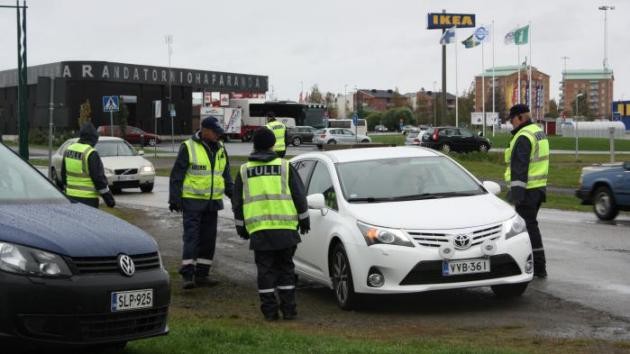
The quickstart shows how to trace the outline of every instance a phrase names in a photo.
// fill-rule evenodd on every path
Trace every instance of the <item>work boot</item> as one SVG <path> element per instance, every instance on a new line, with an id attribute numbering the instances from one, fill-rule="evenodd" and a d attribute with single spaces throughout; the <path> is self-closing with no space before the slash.
<path id="1" fill-rule="evenodd" d="M 282 313 L 285 320 L 293 320 L 297 318 L 297 314 L 295 296 L 295 291 L 294 287 L 289 289 L 278 289 L 278 293 L 280 301 L 280 308 Z"/>
<path id="2" fill-rule="evenodd" d="M 275 314 L 264 315 L 265 320 L 270 322 L 279 320 L 279 316 L 278 313 L 273 313 Z"/>
<path id="3" fill-rule="evenodd" d="M 184 277 L 183 280 L 182 285 L 182 289 L 187 290 L 195 288 L 195 283 L 192 277 Z"/>
<path id="4" fill-rule="evenodd" d="M 203 287 L 211 287 L 216 286 L 219 282 L 218 280 L 211 278 L 210 277 L 206 275 L 207 276 L 196 276 L 195 278 L 195 282 L 196 286 Z"/>
<path id="5" fill-rule="evenodd" d="M 278 310 L 278 305 L 275 293 L 259 293 L 260 301 L 261 299 L 261 304 L 260 309 L 264 316 L 267 321 L 274 321 L 279 319 Z"/>

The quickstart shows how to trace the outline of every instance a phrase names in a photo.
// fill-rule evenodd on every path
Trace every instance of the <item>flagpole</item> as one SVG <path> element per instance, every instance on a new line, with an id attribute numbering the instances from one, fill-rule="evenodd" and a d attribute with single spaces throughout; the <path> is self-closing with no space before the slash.
<path id="1" fill-rule="evenodd" d="M 495 83 L 496 85 L 495 76 L 495 41 L 494 24 L 494 20 L 492 20 L 492 107 L 493 119 L 495 115 Z M 496 123 L 497 122 L 493 121 L 492 135 L 495 136 L 495 131 Z"/>
<path id="2" fill-rule="evenodd" d="M 459 125 L 459 121 L 458 100 L 458 54 L 457 50 L 458 44 L 458 40 L 456 28 L 454 30 L 455 40 L 454 44 L 455 52 L 455 109 L 456 127 L 460 126 Z"/>
<path id="3" fill-rule="evenodd" d="M 517 49 L 517 55 L 518 75 L 518 86 L 517 90 L 518 94 L 518 99 L 517 103 L 520 104 L 521 102 L 521 68 L 522 64 L 520 62 L 520 46 L 517 44 L 516 43 Z"/>
<path id="4" fill-rule="evenodd" d="M 481 60 L 482 64 L 482 135 L 485 136 L 486 134 L 486 125 L 485 104 L 485 74 L 484 53 L 484 41 L 481 41 L 481 52 L 482 56 Z"/>
<path id="5" fill-rule="evenodd" d="M 530 110 L 532 110 L 532 56 L 532 51 L 531 24 L 531 20 L 528 24 L 528 31 L 529 53 L 529 62 L 528 83 L 528 105 Z"/>

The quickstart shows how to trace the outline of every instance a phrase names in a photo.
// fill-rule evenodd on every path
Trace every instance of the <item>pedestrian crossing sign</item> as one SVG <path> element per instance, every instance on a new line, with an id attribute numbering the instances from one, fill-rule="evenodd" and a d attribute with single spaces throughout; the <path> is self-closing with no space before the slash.
<path id="1" fill-rule="evenodd" d="M 119 97 L 117 96 L 103 96 L 102 99 L 103 107 L 103 111 L 106 112 L 118 112 L 119 110 Z"/>

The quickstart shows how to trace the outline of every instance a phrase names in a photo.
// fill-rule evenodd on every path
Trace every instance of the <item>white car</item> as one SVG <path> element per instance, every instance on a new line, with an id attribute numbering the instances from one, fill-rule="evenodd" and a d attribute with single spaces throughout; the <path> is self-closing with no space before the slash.
<path id="1" fill-rule="evenodd" d="M 115 137 L 109 137 L 101 136 L 95 147 L 103 163 L 105 173 L 110 189 L 114 192 L 119 192 L 124 188 L 140 188 L 142 192 L 148 193 L 152 191 L 154 186 L 155 173 L 155 169 L 152 163 L 143 157 L 141 153 L 136 152 L 134 148 L 128 143 L 122 139 Z M 52 176 L 54 181 L 57 185 L 61 185 L 61 168 L 66 150 L 70 145 L 78 140 L 77 137 L 66 141 L 55 153 L 52 157 Z"/>
<path id="2" fill-rule="evenodd" d="M 521 296 L 533 276 L 532 249 L 523 219 L 517 215 L 512 207 L 497 197 L 501 187 L 494 182 L 481 182 L 452 159 L 436 151 L 413 147 L 352 149 L 302 154 L 292 159 L 307 189 L 311 229 L 298 246 L 294 259 L 296 270 L 299 275 L 332 288 L 341 309 L 352 309 L 359 303 L 361 294 L 382 294 L 411 293 L 435 290 L 490 286 L 497 296 L 506 297 Z"/>
<path id="3" fill-rule="evenodd" d="M 342 144 L 365 143 L 371 143 L 371 138 L 365 135 L 355 135 L 355 133 L 349 129 L 339 128 L 325 128 L 327 129 L 322 129 L 316 132 L 313 137 L 313 142 L 319 147 L 325 144 Z"/>

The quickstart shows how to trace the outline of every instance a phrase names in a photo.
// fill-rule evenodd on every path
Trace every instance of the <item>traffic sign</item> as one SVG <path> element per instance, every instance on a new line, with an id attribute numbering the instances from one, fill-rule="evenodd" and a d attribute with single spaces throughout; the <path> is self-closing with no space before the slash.
<path id="1" fill-rule="evenodd" d="M 356 113 L 354 113 L 352 117 L 352 121 L 354 126 L 357 126 L 358 120 L 358 114 Z"/>
<path id="2" fill-rule="evenodd" d="M 119 110 L 119 97 L 117 96 L 103 96 L 102 99 L 103 107 L 103 111 L 106 112 L 118 112 Z"/>

